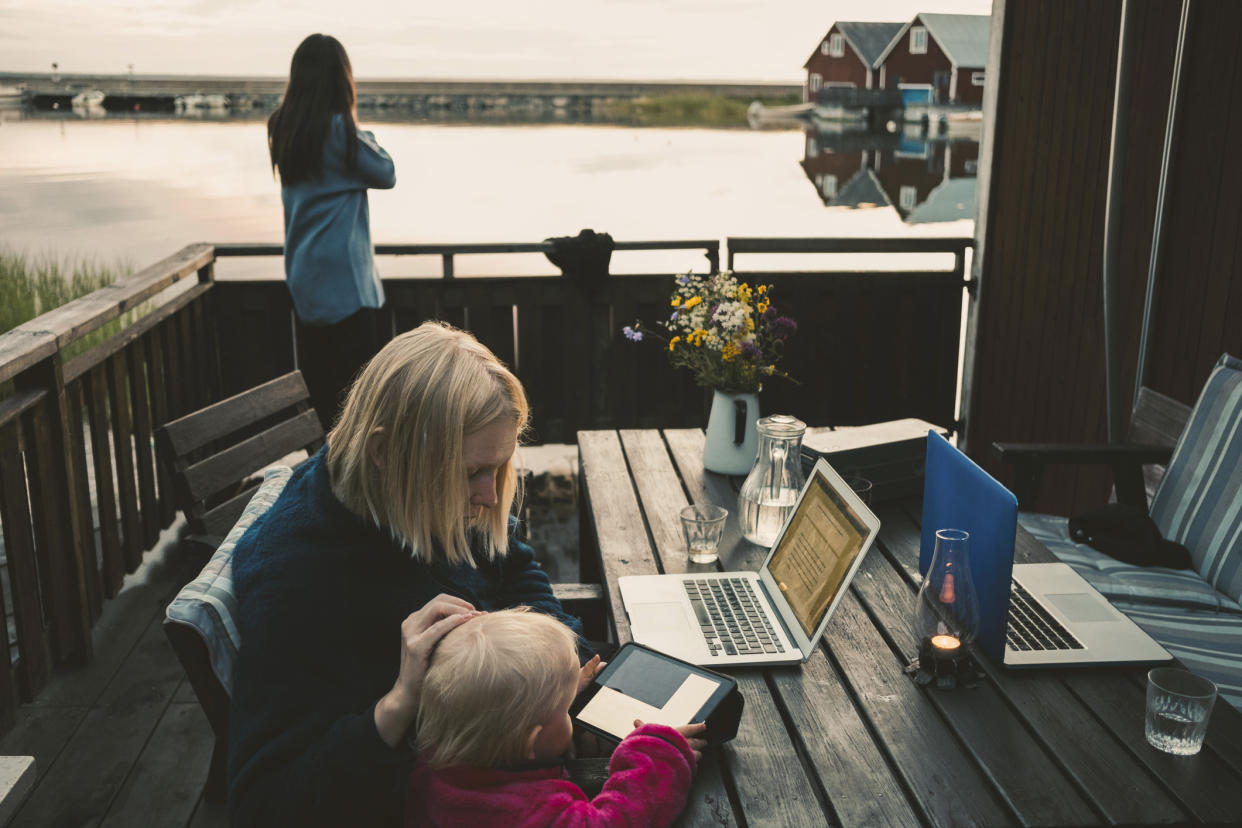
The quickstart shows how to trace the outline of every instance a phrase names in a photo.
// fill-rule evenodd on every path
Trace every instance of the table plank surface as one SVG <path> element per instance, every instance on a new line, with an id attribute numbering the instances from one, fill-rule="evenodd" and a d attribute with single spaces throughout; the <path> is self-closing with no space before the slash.
<path id="1" fill-rule="evenodd" d="M 943 692 L 917 686 L 903 671 L 917 646 L 910 622 L 917 589 L 921 507 L 918 498 L 877 505 L 882 533 L 829 625 L 822 646 L 800 667 L 734 669 L 747 703 L 737 738 L 706 755 L 680 825 L 1048 825 L 1236 823 L 1242 812 L 1242 715 L 1221 700 L 1214 711 L 1206 747 L 1197 757 L 1172 757 L 1148 746 L 1143 735 L 1145 669 L 1137 668 L 1013 671 L 980 660 L 985 675 L 977 688 Z M 743 540 L 738 523 L 736 493 L 741 481 L 702 470 L 703 433 L 696 429 L 579 432 L 583 531 L 597 555 L 617 643 L 629 642 L 630 631 L 617 589 L 617 578 L 631 574 L 757 569 L 768 551 Z M 677 512 L 688 503 L 713 503 L 730 509 L 718 565 L 688 564 Z M 1014 560 L 1050 560 L 1050 553 L 1020 529 Z"/>

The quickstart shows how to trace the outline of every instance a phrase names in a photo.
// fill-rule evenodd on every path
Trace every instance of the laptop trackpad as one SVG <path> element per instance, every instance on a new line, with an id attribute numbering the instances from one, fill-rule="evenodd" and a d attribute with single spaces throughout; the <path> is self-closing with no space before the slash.
<path id="1" fill-rule="evenodd" d="M 1072 622 L 1093 622 L 1114 621 L 1115 617 L 1106 604 L 1091 593 L 1066 593 L 1062 594 L 1047 594 L 1042 597 Z"/>

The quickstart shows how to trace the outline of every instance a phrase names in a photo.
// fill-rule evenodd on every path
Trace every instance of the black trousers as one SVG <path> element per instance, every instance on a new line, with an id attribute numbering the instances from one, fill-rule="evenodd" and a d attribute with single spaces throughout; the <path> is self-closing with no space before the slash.
<path id="1" fill-rule="evenodd" d="M 384 314 L 382 310 L 363 308 L 338 323 L 327 325 L 310 325 L 297 320 L 296 325 L 298 365 L 308 386 L 311 402 L 326 431 L 331 429 L 339 415 L 349 388 L 362 367 L 377 353 L 387 340 L 382 334 L 379 322 Z"/>

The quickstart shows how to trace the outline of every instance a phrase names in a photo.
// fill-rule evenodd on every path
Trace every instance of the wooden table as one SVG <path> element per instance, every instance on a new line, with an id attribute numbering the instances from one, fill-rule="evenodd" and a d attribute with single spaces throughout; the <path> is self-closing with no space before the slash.
<path id="1" fill-rule="evenodd" d="M 909 624 L 917 587 L 920 504 L 917 499 L 875 505 L 883 527 L 879 538 L 830 623 L 820 649 L 800 668 L 736 669 L 746 707 L 737 739 L 704 757 L 682 825 L 1003 825 L 1067 825 L 1177 823 L 1235 823 L 1242 819 L 1242 714 L 1218 700 L 1204 750 L 1196 757 L 1173 757 L 1148 746 L 1144 737 L 1145 670 L 1137 669 L 1006 671 L 984 662 L 985 679 L 976 688 L 945 692 L 917 686 L 902 670 L 917 650 Z M 742 539 L 735 516 L 738 480 L 702 470 L 703 435 L 700 430 L 579 431 L 584 581 L 596 573 L 603 584 L 618 643 L 631 640 L 616 584 L 621 575 L 716 569 L 687 563 L 677 512 L 688 502 L 716 503 L 730 509 L 720 568 L 757 570 L 766 552 Z M 1021 530 L 1015 557 L 1020 561 L 1049 559 L 1048 551 Z"/>

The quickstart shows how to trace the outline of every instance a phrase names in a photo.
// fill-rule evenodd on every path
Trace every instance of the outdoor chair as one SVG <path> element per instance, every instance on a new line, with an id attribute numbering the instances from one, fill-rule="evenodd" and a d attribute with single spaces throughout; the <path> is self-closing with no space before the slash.
<path id="1" fill-rule="evenodd" d="M 1127 564 L 1069 539 L 1067 518 L 1021 512 L 1019 524 L 1083 576 L 1191 670 L 1217 683 L 1221 695 L 1242 710 L 1242 543 L 1242 361 L 1226 354 L 1219 359 L 1192 410 L 1148 389 L 1142 388 L 1129 433 L 1136 443 L 1084 446 L 996 443 L 993 448 L 1002 461 L 1017 464 L 1019 504 L 1030 506 L 1042 466 L 1053 463 L 1101 463 L 1113 466 L 1117 500 L 1146 508 L 1165 539 L 1184 545 L 1190 553 L 1193 569 L 1180 570 Z M 1141 465 L 1167 461 L 1167 467 L 1147 466 L 1151 497 L 1149 504 Z"/>
<path id="2" fill-rule="evenodd" d="M 324 443 L 324 430 L 314 410 L 310 407 L 307 387 L 299 371 L 294 371 L 165 424 L 155 433 L 161 460 L 171 472 L 175 502 L 186 518 L 191 539 L 214 549 L 237 520 L 259 486 L 251 477 L 266 467 L 302 449 L 312 455 Z"/>

